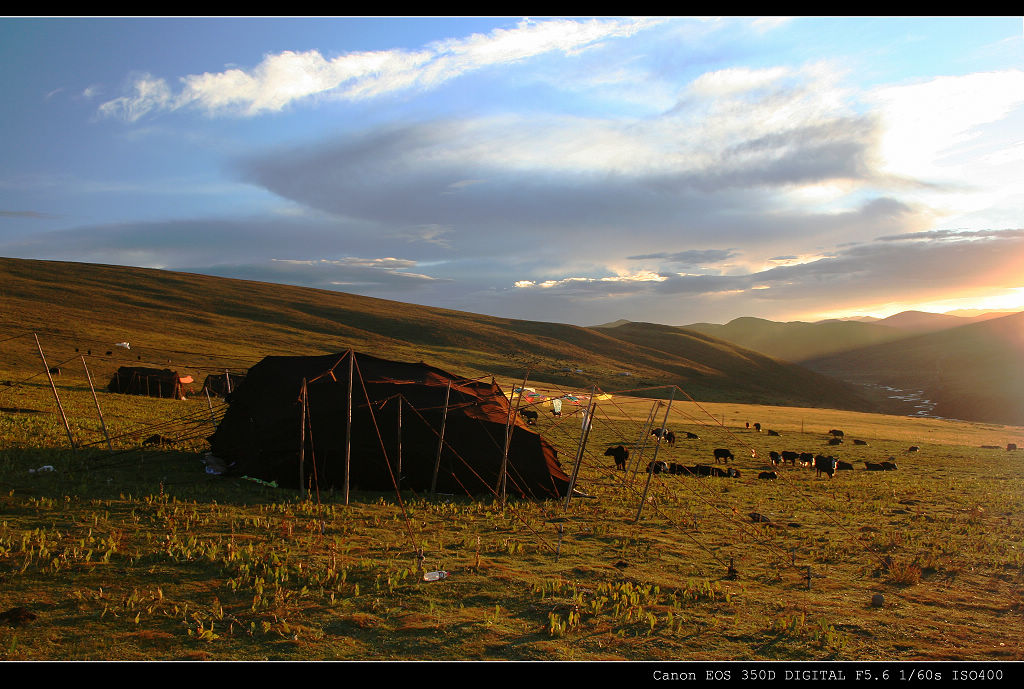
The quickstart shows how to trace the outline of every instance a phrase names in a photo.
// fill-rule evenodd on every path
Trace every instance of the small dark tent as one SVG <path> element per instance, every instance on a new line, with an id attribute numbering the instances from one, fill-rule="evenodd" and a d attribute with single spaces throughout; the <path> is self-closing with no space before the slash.
<path id="1" fill-rule="evenodd" d="M 299 486 L 300 438 L 304 438 L 302 475 L 305 485 L 344 486 L 346 438 L 350 449 L 349 482 L 352 489 L 393 491 L 397 482 L 403 490 L 428 491 L 432 486 L 442 426 L 444 442 L 435 484 L 438 492 L 477 495 L 496 495 L 506 443 L 506 422 L 513 428 L 508 452 L 506 485 L 507 495 L 541 499 L 564 497 L 570 480 L 558 463 L 555 449 L 510 412 L 510 403 L 496 384 L 463 378 L 425 364 L 389 361 L 355 352 L 319 356 L 267 357 L 249 370 L 244 382 L 234 390 L 225 416 L 210 439 L 212 454 L 234 465 L 233 472 L 291 487 Z M 347 428 L 351 354 L 351 431 Z M 306 383 L 306 405 L 302 404 L 303 379 Z"/>
<path id="2" fill-rule="evenodd" d="M 166 369 L 160 369 L 140 367 L 120 367 L 111 380 L 108 386 L 108 391 L 112 392 L 156 397 L 185 399 L 184 389 L 179 376 L 177 372 Z"/>
<path id="3" fill-rule="evenodd" d="M 223 397 L 233 391 L 244 379 L 245 374 L 226 373 L 222 374 L 211 374 L 206 377 L 202 387 L 212 395 Z"/>

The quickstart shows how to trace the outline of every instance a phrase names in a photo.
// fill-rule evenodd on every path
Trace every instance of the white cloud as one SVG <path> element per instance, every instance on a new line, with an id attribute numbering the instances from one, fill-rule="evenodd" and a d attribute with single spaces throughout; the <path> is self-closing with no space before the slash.
<path id="1" fill-rule="evenodd" d="M 542 21 L 523 20 L 513 29 L 497 29 L 489 33 L 436 42 L 419 51 L 389 50 L 348 53 L 329 60 L 317 51 L 298 52 L 288 51 L 266 56 L 260 64 L 250 70 L 234 68 L 219 72 L 188 75 L 181 79 L 182 89 L 174 94 L 166 80 L 146 74 L 135 78 L 129 94 L 100 105 L 100 114 L 133 122 L 155 111 L 195 107 L 209 114 L 231 114 L 249 116 L 278 111 L 297 101 L 319 95 L 355 100 L 366 99 L 411 88 L 433 88 L 464 73 L 498 64 L 506 64 L 551 52 L 560 52 L 571 55 L 607 39 L 628 36 L 658 21 L 635 19 L 608 19 L 581 21 L 555 19 Z"/>

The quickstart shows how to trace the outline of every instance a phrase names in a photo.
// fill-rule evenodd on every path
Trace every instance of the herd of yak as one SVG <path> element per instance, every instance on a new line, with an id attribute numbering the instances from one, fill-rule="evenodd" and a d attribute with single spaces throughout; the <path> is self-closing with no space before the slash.
<path id="1" fill-rule="evenodd" d="M 740 470 L 727 466 L 735 457 L 729 448 L 717 448 L 713 450 L 714 463 L 727 465 L 724 469 L 707 464 L 686 465 L 661 461 L 650 461 L 647 466 L 647 473 L 660 473 L 737 478 L 741 477 Z M 853 464 L 838 459 L 834 456 L 817 453 L 786 451 L 781 452 L 771 451 L 768 458 L 772 467 L 788 464 L 815 469 L 818 477 L 827 476 L 830 480 L 838 470 L 853 470 Z M 617 469 L 626 470 L 630 452 L 622 445 L 608 447 L 604 454 L 613 458 Z M 894 458 L 890 456 L 885 462 L 864 462 L 866 471 L 890 471 L 898 469 Z M 675 433 L 666 429 L 654 429 L 650 434 L 665 441 L 671 446 L 677 441 Z M 841 445 L 845 437 L 843 430 L 831 429 L 828 445 Z M 758 474 L 758 479 L 771 480 L 778 478 L 776 471 L 763 471 Z M 685 432 L 685 439 L 700 439 L 695 433 Z M 912 446 L 905 452 L 918 452 L 918 446 Z M 866 441 L 854 440 L 855 445 L 866 445 Z M 761 432 L 760 424 L 754 423 L 754 430 Z M 770 435 L 780 435 L 769 430 Z M 752 456 L 757 457 L 756 452 L 752 451 Z"/>

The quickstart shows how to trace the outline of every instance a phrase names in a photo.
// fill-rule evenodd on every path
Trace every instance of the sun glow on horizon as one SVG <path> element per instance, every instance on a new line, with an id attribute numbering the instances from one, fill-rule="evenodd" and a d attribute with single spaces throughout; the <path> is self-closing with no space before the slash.
<path id="1" fill-rule="evenodd" d="M 1015 287 L 1001 294 L 978 297 L 963 297 L 923 302 L 889 302 L 857 308 L 850 308 L 813 314 L 815 320 L 835 319 L 861 317 L 885 318 L 906 311 L 919 311 L 939 314 L 962 311 L 980 314 L 988 312 L 1011 311 L 1024 311 L 1024 287 Z"/>

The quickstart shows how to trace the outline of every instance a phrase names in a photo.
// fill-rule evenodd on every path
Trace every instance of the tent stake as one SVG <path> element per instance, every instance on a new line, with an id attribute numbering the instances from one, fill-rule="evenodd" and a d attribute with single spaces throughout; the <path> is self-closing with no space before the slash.
<path id="1" fill-rule="evenodd" d="M 657 460 L 657 456 L 664 433 L 659 433 L 654 452 L 650 465 L 650 469 L 638 510 L 634 523 L 639 522 L 646 499 L 651 481 L 654 474 L 654 464 Z M 667 421 L 674 397 L 675 393 L 675 387 L 673 386 L 672 391 L 661 428 L 667 428 Z"/>
<path id="2" fill-rule="evenodd" d="M 76 449 L 68 421 L 51 374 L 36 333 L 33 333 L 42 362 L 46 373 L 66 430 L 70 445 L 73 451 Z"/>
<path id="3" fill-rule="evenodd" d="M 449 378 L 446 392 L 445 403 L 440 432 L 439 437 L 438 446 L 431 484 L 431 493 L 436 494 L 437 479 L 438 475 L 443 446 L 445 429 L 450 398 L 451 384 L 452 382 Z"/>
<path id="4" fill-rule="evenodd" d="M 104 433 L 109 450 L 112 452 L 113 450 L 109 434 L 105 425 L 105 421 L 100 407 L 91 376 L 91 375 L 85 360 L 84 355 L 82 355 L 81 358 L 87 377 L 87 378 L 101 424 L 102 429 Z"/>

